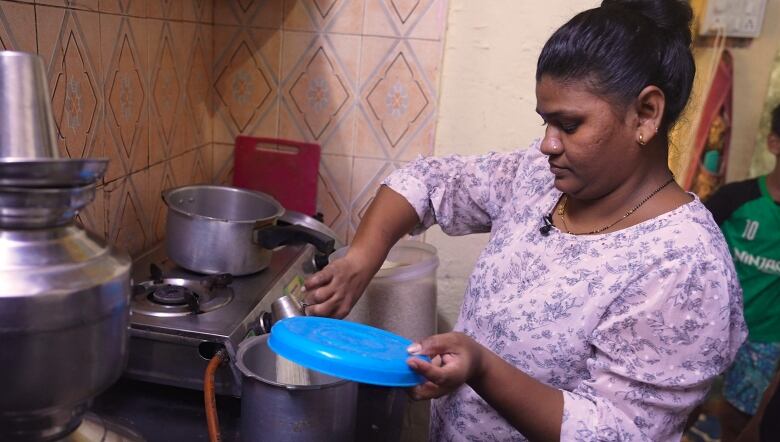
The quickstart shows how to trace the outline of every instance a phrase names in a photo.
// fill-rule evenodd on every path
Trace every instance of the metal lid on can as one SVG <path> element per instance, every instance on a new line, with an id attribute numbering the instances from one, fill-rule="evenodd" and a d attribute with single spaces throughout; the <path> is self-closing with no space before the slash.
<path id="1" fill-rule="evenodd" d="M 305 367 L 333 376 L 358 382 L 383 386 L 402 387 L 414 386 L 424 382 L 424 378 L 410 369 L 406 362 L 410 356 L 406 349 L 413 342 L 403 337 L 381 329 L 348 321 L 317 317 L 299 316 L 277 322 L 272 328 L 268 344 L 271 349 L 281 356 Z"/>

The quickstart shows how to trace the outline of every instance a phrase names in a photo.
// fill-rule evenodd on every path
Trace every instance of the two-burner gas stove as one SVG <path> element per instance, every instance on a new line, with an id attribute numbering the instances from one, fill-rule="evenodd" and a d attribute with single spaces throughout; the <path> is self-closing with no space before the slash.
<path id="1" fill-rule="evenodd" d="M 234 361 L 238 346 L 247 336 L 268 332 L 270 304 L 276 299 L 300 288 L 303 278 L 315 271 L 315 248 L 310 245 L 285 246 L 275 250 L 269 266 L 256 274 L 238 277 L 229 274 L 203 275 L 185 270 L 168 259 L 161 244 L 134 262 L 132 272 L 133 284 L 133 297 L 131 303 L 131 327 L 128 365 L 124 376 L 145 381 L 193 389 L 202 389 L 205 370 L 209 360 L 218 350 L 225 348 L 231 360 Z M 226 369 L 219 370 L 215 379 L 217 393 L 241 396 L 241 375 L 231 361 Z"/>

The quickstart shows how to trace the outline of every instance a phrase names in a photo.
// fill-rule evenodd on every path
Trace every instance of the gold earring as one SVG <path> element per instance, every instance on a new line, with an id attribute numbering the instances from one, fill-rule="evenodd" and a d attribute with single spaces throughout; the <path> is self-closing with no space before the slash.
<path id="1" fill-rule="evenodd" d="M 646 140 L 645 142 L 644 137 L 642 133 L 639 133 L 638 140 L 638 144 L 642 146 L 645 146 L 646 144 Z"/>

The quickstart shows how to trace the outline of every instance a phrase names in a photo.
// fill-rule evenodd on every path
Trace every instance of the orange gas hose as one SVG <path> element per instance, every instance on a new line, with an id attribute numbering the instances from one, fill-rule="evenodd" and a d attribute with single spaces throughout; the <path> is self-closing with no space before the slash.
<path id="1" fill-rule="evenodd" d="M 204 380 L 204 397 L 206 417 L 208 429 L 209 442 L 220 442 L 221 438 L 220 434 L 214 387 L 215 381 L 215 374 L 221 363 L 227 359 L 225 350 L 221 349 L 215 354 L 210 361 L 206 369 Z"/>

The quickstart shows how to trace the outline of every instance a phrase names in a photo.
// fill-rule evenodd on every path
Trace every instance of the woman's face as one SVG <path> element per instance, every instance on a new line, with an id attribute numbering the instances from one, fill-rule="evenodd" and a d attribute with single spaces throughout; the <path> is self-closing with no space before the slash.
<path id="1" fill-rule="evenodd" d="M 550 170 L 555 175 L 554 184 L 558 190 L 580 199 L 592 199 L 601 197 L 613 191 L 630 176 L 639 163 L 639 147 L 636 141 L 638 118 L 631 106 L 618 106 L 591 92 L 584 81 L 562 82 L 545 75 L 536 84 L 537 112 L 545 122 L 546 130 L 541 147 L 542 152 L 549 156 Z"/>

